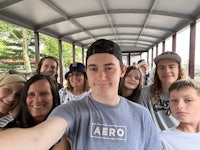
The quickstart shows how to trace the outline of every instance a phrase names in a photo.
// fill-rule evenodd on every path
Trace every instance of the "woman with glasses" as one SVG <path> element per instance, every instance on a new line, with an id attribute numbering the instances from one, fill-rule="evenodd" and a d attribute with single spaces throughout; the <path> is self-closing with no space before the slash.
<path id="1" fill-rule="evenodd" d="M 14 74 L 9 72 L 6 74 L 1 74 L 0 77 L 0 130 L 7 128 L 9 128 L 9 125 L 7 125 L 11 122 L 13 122 L 14 118 L 13 113 L 12 113 L 19 103 L 22 91 L 26 80 L 23 76 L 19 74 Z"/>
<path id="2" fill-rule="evenodd" d="M 85 65 L 79 62 L 75 62 L 70 65 L 69 70 L 65 75 L 65 79 L 67 80 L 67 86 L 59 90 L 59 92 L 61 104 L 67 103 L 68 101 L 77 100 L 81 99 L 82 98 L 90 93 L 90 90 L 86 74 Z"/>

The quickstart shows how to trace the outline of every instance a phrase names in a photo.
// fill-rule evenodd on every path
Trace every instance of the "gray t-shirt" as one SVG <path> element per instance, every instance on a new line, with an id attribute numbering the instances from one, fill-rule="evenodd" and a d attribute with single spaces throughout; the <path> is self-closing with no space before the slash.
<path id="1" fill-rule="evenodd" d="M 169 104 L 169 94 L 167 93 L 162 93 L 160 96 L 160 102 L 157 104 L 153 104 L 151 99 L 150 86 L 152 85 L 148 85 L 144 87 L 143 87 L 141 91 L 139 99 L 139 103 L 148 108 L 155 124 L 158 130 L 159 131 L 160 131 L 177 126 L 178 125 L 178 121 L 170 114 Z"/>
<path id="2" fill-rule="evenodd" d="M 54 109 L 50 116 L 63 117 L 68 123 L 68 127 L 65 134 L 70 141 L 72 150 L 161 150 L 161 142 L 157 131 L 149 113 L 147 109 L 140 105 L 129 101 L 121 96 L 119 104 L 112 106 L 103 104 L 93 100 L 90 96 L 86 96 L 84 99 L 77 101 L 71 101 L 66 104 L 61 105 Z"/>

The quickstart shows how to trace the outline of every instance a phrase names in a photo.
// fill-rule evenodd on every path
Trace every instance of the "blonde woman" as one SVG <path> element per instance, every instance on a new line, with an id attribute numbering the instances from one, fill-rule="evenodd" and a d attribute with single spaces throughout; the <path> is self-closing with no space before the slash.
<path id="1" fill-rule="evenodd" d="M 12 114 L 12 111 L 16 108 L 19 103 L 21 95 L 26 79 L 22 76 L 18 74 L 12 74 L 6 73 L 8 74 L 1 74 L 0 77 L 0 130 L 4 129 L 5 128 L 9 128 L 7 125 L 14 120 L 14 118 Z"/>

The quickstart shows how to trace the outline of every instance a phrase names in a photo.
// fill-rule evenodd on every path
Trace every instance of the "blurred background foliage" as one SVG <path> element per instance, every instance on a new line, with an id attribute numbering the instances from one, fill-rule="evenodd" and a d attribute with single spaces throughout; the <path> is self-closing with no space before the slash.
<path id="1" fill-rule="evenodd" d="M 7 23 L 0 21 L 0 73 L 7 71 L 7 70 L 12 69 L 25 73 L 34 72 L 37 64 L 35 64 L 35 46 L 34 35 L 33 31 L 26 29 Z M 40 42 L 39 40 L 40 54 L 41 57 L 46 56 L 53 56 L 57 58 L 59 58 L 58 49 L 58 40 L 56 39 L 40 33 L 39 36 Z M 72 49 L 72 45 L 68 43 L 64 42 L 62 42 L 62 48 L 63 72 L 67 71 L 66 70 L 72 62 L 73 61 L 72 54 L 73 56 Z M 75 47 L 76 55 L 76 61 L 81 62 L 82 62 L 82 48 L 80 47 Z"/>

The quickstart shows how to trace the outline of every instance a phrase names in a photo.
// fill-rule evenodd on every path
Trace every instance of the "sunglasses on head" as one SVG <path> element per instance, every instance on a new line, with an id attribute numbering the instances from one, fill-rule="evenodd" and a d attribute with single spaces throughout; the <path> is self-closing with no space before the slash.
<path id="1" fill-rule="evenodd" d="M 8 74 L 22 74 L 18 72 L 19 71 L 13 70 L 9 70 L 5 73 Z"/>

